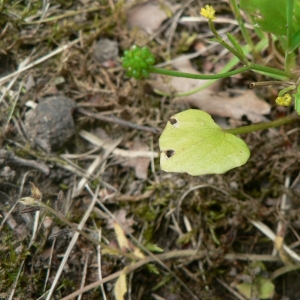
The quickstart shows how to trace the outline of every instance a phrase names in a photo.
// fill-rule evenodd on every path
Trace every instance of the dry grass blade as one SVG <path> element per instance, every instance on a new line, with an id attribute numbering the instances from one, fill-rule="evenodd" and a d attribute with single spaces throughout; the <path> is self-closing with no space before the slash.
<path id="1" fill-rule="evenodd" d="M 89 258 L 89 253 L 86 253 L 85 258 L 84 268 L 83 271 L 81 284 L 80 288 L 83 288 L 85 284 L 87 274 L 87 270 Z M 78 296 L 77 300 L 81 300 L 82 298 L 82 294 Z"/>
<path id="2" fill-rule="evenodd" d="M 227 284 L 222 280 L 218 278 L 217 277 L 217 281 L 232 294 L 238 299 L 241 300 L 246 300 L 245 298 L 233 289 Z"/>
<path id="3" fill-rule="evenodd" d="M 19 215 L 26 213 L 30 213 L 35 212 L 41 210 L 41 207 L 37 206 L 30 206 L 32 207 L 27 207 L 19 211 Z"/>
<path id="4" fill-rule="evenodd" d="M 263 223 L 259 221 L 249 220 L 251 224 L 252 224 L 268 237 L 270 239 L 274 242 L 276 237 L 275 233 L 266 225 Z M 300 258 L 298 254 L 287 246 L 288 245 L 283 245 L 283 248 L 290 256 L 292 258 L 299 263 L 300 263 Z"/>
<path id="5" fill-rule="evenodd" d="M 123 300 L 124 298 L 125 293 L 127 292 L 126 275 L 127 274 L 121 274 L 118 278 L 115 284 L 114 290 L 115 298 L 117 300 Z"/>
<path id="6" fill-rule="evenodd" d="M 48 239 L 51 240 L 55 239 L 63 235 L 67 235 L 71 230 L 69 228 L 65 228 L 63 229 L 62 229 L 56 232 L 51 234 L 52 235 L 49 235 Z"/>
<path id="7" fill-rule="evenodd" d="M 177 280 L 179 284 L 183 286 L 188 293 L 193 299 L 197 299 L 197 298 L 184 282 L 161 260 L 140 243 L 130 232 L 126 231 L 124 227 L 116 218 L 104 205 L 104 204 L 99 201 L 98 200 L 98 204 L 102 209 L 102 210 L 110 216 L 118 226 L 121 229 L 126 233 L 135 244 L 139 246 L 139 248 L 136 248 L 137 253 L 136 258 L 140 258 L 144 256 L 143 255 L 140 250 L 141 249 L 146 253 L 155 261 L 166 270 Z M 92 194 L 92 192 L 88 185 L 86 185 L 87 190 Z"/>
<path id="8" fill-rule="evenodd" d="M 145 151 L 131 151 L 120 149 L 117 148 L 112 151 L 113 154 L 117 156 L 133 158 L 138 157 L 143 157 L 156 158 L 159 156 L 157 152 Z M 108 147 L 105 142 L 106 141 L 102 140 L 96 136 L 86 131 L 82 130 L 79 132 L 80 136 L 96 146 L 106 148 Z"/>
<path id="9" fill-rule="evenodd" d="M 102 276 L 101 263 L 101 247 L 99 244 L 97 247 L 97 256 L 98 272 L 98 276 L 99 280 L 102 280 Z M 107 300 L 107 299 L 104 288 L 103 284 L 100 285 L 103 300 Z M 99 243 L 101 240 L 102 232 L 100 227 L 100 229 L 98 231 L 99 239 Z"/>
<path id="10" fill-rule="evenodd" d="M 146 126 L 139 125 L 128 121 L 122 120 L 114 116 L 108 117 L 110 116 L 101 115 L 92 113 L 87 111 L 87 110 L 80 108 L 79 107 L 78 111 L 83 114 L 90 117 L 103 121 L 117 124 L 127 127 L 139 130 L 144 131 L 150 132 L 155 134 L 159 133 L 160 130 L 155 128 L 153 128 Z"/>
<path id="11" fill-rule="evenodd" d="M 57 272 L 53 281 L 50 289 L 47 295 L 47 296 L 46 300 L 50 300 L 52 296 L 58 282 L 63 271 L 65 265 L 73 248 L 75 245 L 79 236 L 79 232 L 75 232 L 74 236 L 73 236 L 67 249 L 65 253 L 62 261 Z M 78 226 L 78 229 L 81 230 L 89 217 L 96 203 L 98 195 L 99 189 L 99 185 L 95 191 L 95 195 L 92 200 L 90 204 L 81 221 Z"/>
<path id="12" fill-rule="evenodd" d="M 110 153 L 114 151 L 114 150 L 121 141 L 122 139 L 122 137 L 120 137 L 120 138 L 113 141 L 107 142 L 105 145 L 105 151 L 103 155 L 97 157 L 89 167 L 86 172 L 87 176 L 86 176 L 80 180 L 74 193 L 74 197 L 80 194 L 84 187 L 87 182 L 87 178 L 89 178 L 95 171 L 97 169 L 101 166 L 100 165 L 105 163 L 105 161 L 110 154 Z"/>
<path id="13" fill-rule="evenodd" d="M 60 191 L 57 197 L 57 199 L 55 203 L 56 209 L 58 211 L 62 213 L 63 215 L 64 209 L 64 196 L 63 191 Z"/>
<path id="14" fill-rule="evenodd" d="M 71 47 L 76 44 L 80 41 L 80 39 L 76 39 L 58 48 L 45 56 L 42 57 L 28 64 L 22 68 L 19 69 L 19 70 L 12 73 L 8 75 L 1 78 L 0 79 L 0 84 L 2 84 L 6 82 L 11 78 L 22 73 L 27 70 L 41 63 L 58 54 Z"/>
<path id="15" fill-rule="evenodd" d="M 202 259 L 208 255 L 212 254 L 212 257 L 218 253 L 210 252 L 208 254 L 206 250 L 201 251 L 187 250 L 180 250 L 178 251 L 173 251 L 162 254 L 158 254 L 155 258 L 151 257 L 147 257 L 136 262 L 120 271 L 114 273 L 106 277 L 87 286 L 82 289 L 71 294 L 61 299 L 62 300 L 69 300 L 81 294 L 99 286 L 99 285 L 116 279 L 122 274 L 128 274 L 148 263 L 156 261 L 157 258 L 163 261 L 173 259 L 171 258 L 190 257 L 194 260 Z M 250 260 L 259 261 L 279 261 L 279 258 L 273 257 L 269 255 L 255 255 L 233 254 L 227 254 L 224 259 L 233 260 L 237 260 L 252 261 Z"/>

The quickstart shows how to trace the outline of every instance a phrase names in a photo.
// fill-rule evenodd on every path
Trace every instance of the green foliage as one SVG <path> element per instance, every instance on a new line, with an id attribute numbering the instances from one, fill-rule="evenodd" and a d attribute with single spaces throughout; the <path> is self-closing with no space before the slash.
<path id="1" fill-rule="evenodd" d="M 253 299 L 254 295 L 256 300 L 257 298 L 261 299 L 268 299 L 272 298 L 274 294 L 275 288 L 274 284 L 272 283 L 270 279 L 265 278 L 261 276 L 257 276 L 253 282 L 251 283 L 245 282 L 237 285 L 237 288 L 241 294 L 242 294 L 248 299 Z"/>
<path id="2" fill-rule="evenodd" d="M 228 33 L 227 32 L 227 36 L 233 46 L 238 53 L 244 56 L 244 52 L 243 52 L 242 48 L 239 43 L 234 37 L 232 34 Z"/>
<path id="3" fill-rule="evenodd" d="M 182 112 L 171 117 L 159 140 L 161 155 L 160 161 L 162 170 L 169 172 L 185 172 L 195 176 L 206 174 L 220 174 L 246 163 L 250 155 L 249 147 L 239 138 L 222 130 L 213 120 L 210 115 L 203 111 L 190 109 Z"/>
<path id="4" fill-rule="evenodd" d="M 299 116 L 300 114 L 300 85 L 298 85 L 297 92 L 294 94 L 293 95 L 295 99 L 295 109 L 297 112 Z"/>
<path id="5" fill-rule="evenodd" d="M 27 248 L 16 241 L 12 241 L 13 237 L 10 232 L 6 231 L 5 227 L 4 233 L 5 238 L 2 239 L 2 248 L 0 252 L 1 253 L 0 268 L 0 292 L 9 292 L 12 286 L 15 282 L 18 277 L 19 270 L 21 261 L 26 259 L 26 257 L 30 254 Z M 18 280 L 19 283 L 17 289 L 18 294 L 20 288 L 21 290 L 24 285 L 28 284 L 28 278 L 21 274 Z M 16 253 L 16 248 L 20 248 L 20 252 Z"/>
<path id="6" fill-rule="evenodd" d="M 145 245 L 145 249 L 146 247 L 149 251 L 154 252 L 161 253 L 165 251 L 156 244 L 154 244 L 149 242 Z"/>
<path id="7" fill-rule="evenodd" d="M 244 273 L 245 277 L 251 279 L 237 285 L 236 287 L 240 293 L 244 295 L 248 299 L 269 299 L 273 297 L 275 290 L 275 286 L 269 278 L 265 278 L 260 274 L 266 272 L 266 268 L 263 262 L 258 261 L 250 263 L 249 267 L 244 269 Z"/>
<path id="8" fill-rule="evenodd" d="M 146 266 L 149 272 L 154 274 L 159 275 L 160 273 L 158 268 L 153 264 L 147 264 Z"/>
<path id="9" fill-rule="evenodd" d="M 124 69 L 127 70 L 126 74 L 127 75 L 125 76 L 137 78 L 135 79 L 148 78 L 149 76 L 149 67 L 153 65 L 155 61 L 154 55 L 150 52 L 149 48 L 145 47 L 141 48 L 136 46 L 134 46 L 129 50 L 124 51 L 123 64 Z"/>
<path id="10" fill-rule="evenodd" d="M 293 35 L 292 39 L 291 50 L 289 51 L 295 51 L 297 47 L 298 48 L 300 45 L 300 29 Z"/>
<path id="11" fill-rule="evenodd" d="M 190 242 L 195 235 L 195 230 L 193 230 L 188 232 L 184 234 L 183 234 L 177 239 L 176 243 L 179 245 L 184 245 L 190 243 Z"/>
<path id="12" fill-rule="evenodd" d="M 232 71 L 227 70 L 223 73 L 214 75 L 194 74 L 172 71 L 154 67 L 154 57 L 148 48 L 134 47 L 124 52 L 123 66 L 127 71 L 126 75 L 138 79 L 147 78 L 150 72 L 172 76 L 197 79 L 218 79 L 227 77 L 250 70 L 282 80 L 287 80 L 292 83 L 286 88 L 282 90 L 276 101 L 279 105 L 289 106 L 291 102 L 291 98 L 287 91 L 295 88 L 296 75 L 292 73 L 296 60 L 295 50 L 300 44 L 300 0 L 289 0 L 285 1 L 279 0 L 241 0 L 239 8 L 236 0 L 229 0 L 244 37 L 255 57 L 259 52 L 254 46 L 252 40 L 243 23 L 240 11 L 240 7 L 253 17 L 255 23 L 253 27 L 259 28 L 258 38 L 266 39 L 261 30 L 276 35 L 274 39 L 280 42 L 285 55 L 284 70 L 274 68 L 250 62 L 239 42 L 232 34 L 227 34 L 230 43 L 226 42 L 219 34 L 214 26 L 215 12 L 214 8 L 208 5 L 201 9 L 201 14 L 208 19 L 208 24 L 214 36 L 213 41 L 217 42 L 231 52 L 244 66 L 239 69 Z M 204 112 L 195 110 L 190 110 L 177 114 L 171 118 L 161 136 L 159 142 L 161 153 L 160 164 L 163 171 L 170 172 L 185 172 L 192 175 L 220 174 L 246 163 L 250 155 L 250 151 L 245 143 L 233 134 L 241 134 L 273 127 L 258 126 L 250 128 L 243 127 L 233 130 L 223 131 L 218 125 L 214 123 L 210 116 Z M 300 93 L 294 94 L 296 111 L 300 112 Z M 293 118 L 286 122 L 292 122 Z"/>
<path id="13" fill-rule="evenodd" d="M 287 30 L 286 26 L 287 22 L 287 1 L 277 0 L 240 0 L 240 7 L 248 13 L 253 16 L 256 23 L 263 31 L 277 35 L 287 37 Z M 295 35 L 300 28 L 300 1 L 296 0 L 298 1 L 294 1 L 293 14 L 292 34 Z"/>

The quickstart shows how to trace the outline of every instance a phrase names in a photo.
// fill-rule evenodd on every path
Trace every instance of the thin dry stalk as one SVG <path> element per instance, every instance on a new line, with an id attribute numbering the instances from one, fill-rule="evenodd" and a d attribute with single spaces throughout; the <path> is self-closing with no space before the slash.
<path id="1" fill-rule="evenodd" d="M 275 233 L 266 225 L 263 223 L 259 221 L 249 220 L 251 224 L 255 226 L 257 228 L 271 240 L 274 242 L 276 237 Z M 300 259 L 299 255 L 295 252 L 289 247 L 287 245 L 283 244 L 283 248 L 289 255 L 292 258 L 299 263 L 300 263 Z"/>
<path id="2" fill-rule="evenodd" d="M 102 280 L 102 276 L 101 261 L 101 248 L 100 244 L 97 247 L 97 256 L 98 270 L 98 274 L 99 280 Z M 103 299 L 104 300 L 108 299 L 106 297 L 106 296 L 103 284 L 101 284 L 100 287 Z M 102 232 L 101 227 L 98 231 L 99 241 L 100 242 L 101 240 Z"/>
<path id="3" fill-rule="evenodd" d="M 86 280 L 87 272 L 88 263 L 89 259 L 89 253 L 86 253 L 85 257 L 85 261 L 84 268 L 82 274 L 82 279 L 81 283 L 80 288 L 83 288 L 85 284 Z M 80 294 L 77 299 L 80 300 L 82 299 L 82 294 Z"/>
<path id="4" fill-rule="evenodd" d="M 217 278 L 217 281 L 226 289 L 238 299 L 241 300 L 248 300 L 246 299 L 241 295 L 233 289 L 227 284 L 223 281 L 221 279 Z"/>
<path id="5" fill-rule="evenodd" d="M 279 213 L 280 217 L 278 222 L 276 231 L 276 235 L 284 238 L 284 234 L 286 230 L 286 222 L 283 221 L 287 212 L 290 208 L 290 202 L 288 198 L 287 193 L 283 193 L 280 204 L 280 209 Z M 288 190 L 290 186 L 290 182 L 291 178 L 289 174 L 285 178 L 285 182 L 284 184 L 285 190 Z M 278 253 L 277 249 L 276 248 L 274 244 L 272 255 L 277 255 Z"/>
<path id="6" fill-rule="evenodd" d="M 160 265 L 169 272 L 169 274 L 173 276 L 186 290 L 193 299 L 197 299 L 197 298 L 184 282 L 165 264 L 151 252 L 140 243 L 131 233 L 127 232 L 123 225 L 119 222 L 111 212 L 105 207 L 103 203 L 98 200 L 97 202 L 100 207 L 122 228 L 135 244 L 152 258 Z M 85 185 L 90 194 L 93 194 L 91 190 L 87 184 Z"/>
<path id="7" fill-rule="evenodd" d="M 65 264 L 66 264 L 70 254 L 77 241 L 79 234 L 78 232 L 75 232 L 65 253 L 62 261 L 57 272 L 53 281 L 50 289 L 47 295 L 47 296 L 46 300 L 50 300 L 57 284 L 63 271 Z M 96 204 L 99 190 L 100 186 L 98 185 L 96 189 L 95 194 L 91 202 L 82 219 L 78 226 L 78 230 L 82 230 L 93 209 L 95 204 Z"/>

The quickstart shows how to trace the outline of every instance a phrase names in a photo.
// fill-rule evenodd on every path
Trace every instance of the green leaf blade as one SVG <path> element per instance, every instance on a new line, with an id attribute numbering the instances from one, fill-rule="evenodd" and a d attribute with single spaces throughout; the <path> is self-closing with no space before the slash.
<path id="1" fill-rule="evenodd" d="M 287 36 L 287 30 L 286 26 L 287 22 L 287 1 L 277 0 L 240 0 L 240 5 L 241 9 L 253 16 L 256 23 L 255 26 L 259 26 L 263 31 L 275 34 L 277 36 Z M 294 5 L 292 14 L 293 16 L 293 22 L 291 30 L 292 36 L 299 30 L 300 18 L 300 1 L 294 1 Z"/>
<path id="2" fill-rule="evenodd" d="M 228 33 L 227 32 L 227 36 L 233 46 L 238 53 L 244 56 L 245 56 L 243 52 L 242 48 L 238 42 L 232 34 Z"/>
<path id="3" fill-rule="evenodd" d="M 290 52 L 292 52 L 296 50 L 296 47 L 297 49 L 300 45 L 300 30 L 299 30 L 293 35 L 292 40 Z"/>
<path id="4" fill-rule="evenodd" d="M 161 152 L 160 162 L 162 170 L 169 172 L 185 172 L 194 176 L 209 174 L 221 174 L 231 169 L 242 165 L 246 163 L 250 155 L 249 149 L 243 141 L 234 135 L 224 132 L 213 120 L 210 115 L 203 111 L 191 109 L 177 114 L 170 118 L 159 140 L 159 144 Z"/>

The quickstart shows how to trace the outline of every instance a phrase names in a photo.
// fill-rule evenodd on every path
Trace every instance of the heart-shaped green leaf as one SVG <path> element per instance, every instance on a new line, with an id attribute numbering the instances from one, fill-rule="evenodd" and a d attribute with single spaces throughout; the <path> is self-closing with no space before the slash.
<path id="1" fill-rule="evenodd" d="M 240 5 L 241 9 L 253 16 L 256 23 L 255 26 L 259 26 L 263 31 L 269 32 L 279 36 L 287 36 L 287 30 L 286 26 L 287 22 L 287 11 L 286 9 L 287 5 L 287 1 L 277 0 L 240 0 Z M 298 0 L 293 2 L 294 3 L 292 17 L 293 19 L 292 32 L 293 36 L 299 29 L 300 13 L 300 1 Z"/>
<path id="2" fill-rule="evenodd" d="M 160 161 L 161 169 L 167 172 L 185 172 L 195 176 L 207 174 L 220 174 L 246 163 L 250 155 L 249 149 L 243 140 L 233 135 L 222 130 L 213 120 L 210 115 L 203 111 L 194 109 L 190 109 L 177 114 L 170 118 L 159 140 L 159 144 L 161 153 Z"/>

